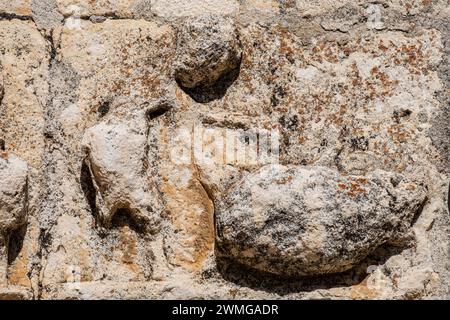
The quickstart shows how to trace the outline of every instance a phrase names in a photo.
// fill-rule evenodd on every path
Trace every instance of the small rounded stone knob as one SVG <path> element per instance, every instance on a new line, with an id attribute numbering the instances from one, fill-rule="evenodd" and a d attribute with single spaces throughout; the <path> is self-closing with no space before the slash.
<path id="1" fill-rule="evenodd" d="M 217 16 L 207 15 L 199 17 L 188 19 L 183 25 L 178 34 L 177 53 L 177 58 L 175 68 L 175 77 L 177 81 L 182 87 L 191 89 L 193 88 L 211 86 L 226 74 L 239 67 L 241 56 L 241 52 L 240 45 L 235 26 L 232 19 Z"/>

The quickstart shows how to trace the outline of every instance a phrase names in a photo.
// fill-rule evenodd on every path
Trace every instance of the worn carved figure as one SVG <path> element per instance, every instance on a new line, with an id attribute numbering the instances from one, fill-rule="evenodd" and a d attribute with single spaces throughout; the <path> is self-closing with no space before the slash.
<path id="1" fill-rule="evenodd" d="M 448 0 L 373 1 L 329 0 L 0 0 L 0 298 L 50 299 L 450 299 L 450 216 L 449 212 L 450 132 L 450 8 Z"/>
<path id="2" fill-rule="evenodd" d="M 96 201 L 100 223 L 106 227 L 110 227 L 114 215 L 120 210 L 124 210 L 142 226 L 150 232 L 154 232 L 158 229 L 162 207 L 158 194 L 152 181 L 152 177 L 148 175 L 147 169 L 149 165 L 147 142 L 147 124 L 144 114 L 139 114 L 142 116 L 127 121 L 123 120 L 118 120 L 103 121 L 86 131 L 83 140 L 83 148 L 86 156 L 85 160 L 90 170 L 94 185 L 97 192 Z"/>

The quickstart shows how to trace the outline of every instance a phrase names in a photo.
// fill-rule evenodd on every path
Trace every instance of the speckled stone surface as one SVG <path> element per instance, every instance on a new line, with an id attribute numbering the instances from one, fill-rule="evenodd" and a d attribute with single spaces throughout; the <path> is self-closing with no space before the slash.
<path id="1" fill-rule="evenodd" d="M 0 178 L 0 219 L 21 213 L 15 224 L 0 222 L 0 299 L 155 299 L 211 299 L 216 298 L 285 299 L 449 299 L 450 78 L 450 7 L 447 0 L 318 1 L 286 0 L 199 0 L 191 1 L 159 0 L 13 0 L 0 2 L 0 172 L 13 172 L 11 179 Z M 10 159 L 17 159 L 27 170 L 12 170 Z"/>

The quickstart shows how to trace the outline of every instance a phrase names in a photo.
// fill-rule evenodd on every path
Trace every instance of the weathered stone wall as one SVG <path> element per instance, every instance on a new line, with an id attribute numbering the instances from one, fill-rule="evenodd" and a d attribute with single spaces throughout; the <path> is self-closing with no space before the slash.
<path id="1" fill-rule="evenodd" d="M 0 0 L 0 299 L 111 298 L 268 298 L 403 299 L 450 298 L 450 216 L 449 212 L 450 150 L 450 4 L 447 0 L 317 1 L 283 0 Z"/>

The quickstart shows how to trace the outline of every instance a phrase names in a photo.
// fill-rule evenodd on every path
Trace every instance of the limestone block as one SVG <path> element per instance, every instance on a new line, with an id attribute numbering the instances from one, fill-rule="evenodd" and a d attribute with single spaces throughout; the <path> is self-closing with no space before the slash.
<path id="1" fill-rule="evenodd" d="M 2 152 L 0 155 L 0 264 L 0 287 L 7 286 L 8 260 L 8 246 L 10 233 L 26 223 L 27 219 L 27 184 L 28 168 L 26 162 L 14 156 Z"/>
<path id="2" fill-rule="evenodd" d="M 307 276 L 346 271 L 357 264 L 382 244 L 395 241 L 411 227 L 412 220 L 426 199 L 426 189 L 400 176 L 383 171 L 376 171 L 367 176 L 343 176 L 332 170 L 322 167 L 317 167 L 309 169 L 300 167 L 268 166 L 257 172 L 246 175 L 231 188 L 217 207 L 217 239 L 219 252 L 242 263 L 260 270 L 286 276 Z"/>

